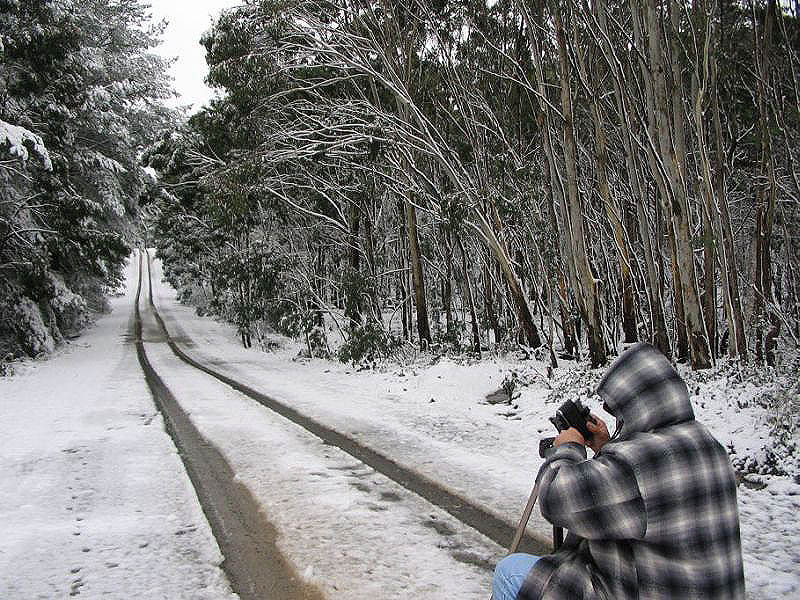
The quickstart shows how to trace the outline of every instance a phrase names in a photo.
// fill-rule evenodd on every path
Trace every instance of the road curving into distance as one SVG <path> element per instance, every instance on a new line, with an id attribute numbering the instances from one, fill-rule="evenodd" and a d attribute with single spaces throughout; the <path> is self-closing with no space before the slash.
<path id="1" fill-rule="evenodd" d="M 237 593 L 244 599 L 264 597 L 247 593 L 267 589 L 276 594 L 276 580 L 259 581 L 266 562 L 278 561 L 277 573 L 282 573 L 288 581 L 297 581 L 296 576 L 274 545 L 274 530 L 259 512 L 255 501 L 244 486 L 233 480 L 233 473 L 221 454 L 202 437 L 182 410 L 178 402 L 148 362 L 142 337 L 142 322 L 139 310 L 139 300 L 143 275 L 142 257 L 147 256 L 148 294 L 149 308 L 157 323 L 157 328 L 148 328 L 147 338 L 167 343 L 174 355 L 186 364 L 216 379 L 272 411 L 300 426 L 326 443 L 337 447 L 359 461 L 442 509 L 503 547 L 509 547 L 516 527 L 407 466 L 398 463 L 388 457 L 268 396 L 196 360 L 184 352 L 170 335 L 153 301 L 149 252 L 140 252 L 139 281 L 136 298 L 134 326 L 139 360 L 159 409 L 183 459 L 218 542 L 226 558 L 222 566 L 228 574 Z M 520 546 L 520 551 L 541 555 L 550 552 L 549 542 L 526 534 Z M 289 600 L 295 598 L 321 598 L 308 589 L 288 590 L 277 596 Z M 251 530 L 264 532 L 251 540 Z M 237 525 L 241 527 L 238 535 L 235 529 Z M 256 557 L 256 563 L 248 564 Z"/>
<path id="2" fill-rule="evenodd" d="M 153 368 L 148 360 L 144 346 L 143 327 L 139 306 L 142 278 L 142 253 L 140 253 L 139 276 L 134 312 L 134 332 L 138 358 L 156 405 L 163 417 L 165 427 L 177 448 L 220 549 L 225 558 L 221 566 L 226 573 L 233 589 L 243 600 L 261 600 L 265 598 L 279 598 L 289 600 L 323 600 L 324 596 L 318 589 L 303 582 L 276 546 L 277 532 L 265 517 L 259 505 L 246 487 L 237 481 L 230 466 L 217 448 L 202 436 L 181 407 L 178 401 Z M 166 335 L 158 339 L 158 332 L 148 327 L 145 341 L 167 341 Z"/>

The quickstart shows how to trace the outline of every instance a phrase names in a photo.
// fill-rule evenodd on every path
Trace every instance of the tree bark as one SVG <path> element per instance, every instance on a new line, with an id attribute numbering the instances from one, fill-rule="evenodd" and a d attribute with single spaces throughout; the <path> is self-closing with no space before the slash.
<path id="1" fill-rule="evenodd" d="M 442 280 L 442 300 L 445 317 L 445 326 L 447 338 L 451 340 L 455 330 L 454 324 L 452 304 L 453 255 L 453 251 L 450 232 L 444 231 L 445 257 L 445 274 Z"/>
<path id="2" fill-rule="evenodd" d="M 647 0 L 648 51 L 650 64 L 650 73 L 653 78 L 655 117 L 660 161 L 666 174 L 668 196 L 664 203 L 665 215 L 671 220 L 674 232 L 676 249 L 676 267 L 682 294 L 683 309 L 689 346 L 690 361 L 694 369 L 709 368 L 711 364 L 707 335 L 700 305 L 690 232 L 690 220 L 689 205 L 685 187 L 685 180 L 681 175 L 682 158 L 677 157 L 675 143 L 671 135 L 669 119 L 669 104 L 666 91 L 666 66 L 661 42 L 662 30 L 658 0 Z M 682 136 L 681 131 L 676 138 L 679 143 Z"/>
<path id="3" fill-rule="evenodd" d="M 360 274 L 361 268 L 360 227 L 360 215 L 355 203 L 351 203 L 350 210 L 350 245 L 348 249 L 348 264 L 350 271 L 350 276 L 353 280 L 357 280 Z M 356 289 L 350 289 L 345 293 L 355 294 L 355 297 L 345 298 L 345 305 L 346 307 L 345 316 L 349 321 L 351 327 L 359 327 L 362 323 L 362 310 L 360 294 L 360 285 L 357 285 Z"/>
<path id="4" fill-rule="evenodd" d="M 594 368 L 606 363 L 607 355 L 599 304 L 599 294 L 588 256 L 583 220 L 583 212 L 577 186 L 577 148 L 575 140 L 570 83 L 570 70 L 560 6 L 553 9 L 556 37 L 559 49 L 559 61 L 561 85 L 561 108 L 563 119 L 564 151 L 570 229 L 572 234 L 573 250 L 578 282 L 577 295 L 579 308 L 587 328 L 591 364 Z"/>
<path id="5" fill-rule="evenodd" d="M 502 334 L 494 304 L 494 288 L 490 268 L 491 258 L 488 256 L 483 268 L 484 290 L 484 305 L 487 323 L 493 333 L 495 346 L 500 340 Z"/>
<path id="6" fill-rule="evenodd" d="M 717 223 L 718 235 L 721 240 L 718 255 L 720 262 L 723 294 L 729 333 L 729 357 L 743 360 L 747 359 L 747 344 L 744 325 L 744 319 L 739 286 L 739 273 L 727 195 L 726 175 L 728 167 L 725 155 L 718 89 L 718 72 L 716 51 L 709 51 L 708 56 L 711 85 L 712 119 L 714 135 L 714 187 L 717 203 L 713 215 L 714 219 Z M 714 41 L 718 39 L 715 34 Z"/>
<path id="7" fill-rule="evenodd" d="M 369 289 L 369 297 L 372 305 L 373 319 L 383 326 L 383 313 L 378 294 L 379 283 L 377 275 L 378 272 L 376 260 L 374 233 L 374 217 L 373 213 L 375 186 L 373 181 L 369 191 L 369 195 L 365 195 L 362 210 L 364 217 L 364 247 L 368 273 L 370 282 Z"/>
<path id="8" fill-rule="evenodd" d="M 775 218 L 777 198 L 777 185 L 772 147 L 770 105 L 767 89 L 771 83 L 771 47 L 776 8 L 776 0 L 769 0 L 765 11 L 763 33 L 759 37 L 758 26 L 754 27 L 758 88 L 759 130 L 761 141 L 761 161 L 760 172 L 762 184 L 758 188 L 756 199 L 755 264 L 755 293 L 753 313 L 756 339 L 756 356 L 759 361 L 765 360 L 768 365 L 774 365 L 777 340 L 780 330 L 781 322 L 773 306 L 774 301 L 771 253 L 772 232 Z M 754 23 L 758 23 L 757 17 L 754 13 Z M 770 327 L 765 334 L 764 327 Z"/>
<path id="9" fill-rule="evenodd" d="M 417 226 L 416 209 L 407 197 L 404 202 L 405 215 L 413 282 L 417 321 L 417 330 L 419 337 L 420 345 L 424 350 L 431 344 L 431 336 L 428 315 L 421 255 Z"/>
<path id="10" fill-rule="evenodd" d="M 461 262 L 463 274 L 464 285 L 469 308 L 471 325 L 473 350 L 479 357 L 481 352 L 480 332 L 474 298 L 466 255 L 463 243 L 460 236 L 456 233 L 456 241 L 458 245 L 461 256 Z"/>
<path id="11" fill-rule="evenodd" d="M 314 284 L 315 294 L 313 297 L 313 303 L 314 315 L 313 319 L 315 326 L 324 327 L 324 314 L 318 298 L 325 298 L 325 292 L 324 286 L 325 276 L 325 253 L 320 242 L 317 248 L 317 255 L 315 263 Z"/>
<path id="12" fill-rule="evenodd" d="M 408 276 L 406 263 L 406 259 L 408 252 L 406 231 L 403 220 L 401 220 L 398 229 L 398 279 L 399 301 L 401 304 L 401 316 L 403 340 L 411 341 L 411 330 L 410 325 L 411 319 L 409 307 L 410 300 L 407 286 Z M 401 219 L 404 217 L 402 200 L 399 205 L 399 211 Z"/>

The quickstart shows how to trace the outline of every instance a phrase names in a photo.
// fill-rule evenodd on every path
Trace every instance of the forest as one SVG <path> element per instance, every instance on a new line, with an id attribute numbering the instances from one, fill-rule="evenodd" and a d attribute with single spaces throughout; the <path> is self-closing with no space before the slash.
<path id="1" fill-rule="evenodd" d="M 235 323 L 244 346 L 265 345 L 267 330 L 303 339 L 308 353 L 365 365 L 406 352 L 471 353 L 514 350 L 549 361 L 586 360 L 594 367 L 606 364 L 623 343 L 646 340 L 677 361 L 702 370 L 725 358 L 775 366 L 795 360 L 800 342 L 800 3 L 774 0 L 496 0 L 248 0 L 222 14 L 202 38 L 216 99 L 186 119 L 162 107 L 170 88 L 163 62 L 151 53 L 159 27 L 145 23 L 139 2 L 17 2 L 1 1 L 0 156 L 0 355 L 36 354 L 54 341 L 32 340 L 36 318 L 57 342 L 112 284 L 132 246 L 156 247 L 168 279 L 184 300 Z"/>
<path id="2" fill-rule="evenodd" d="M 0 375 L 4 364 L 17 357 L 44 355 L 80 333 L 94 315 L 105 310 L 105 299 L 118 285 L 122 267 L 136 241 L 139 219 L 139 201 L 148 177 L 139 162 L 143 148 L 156 141 L 158 132 L 180 122 L 162 103 L 171 94 L 166 62 L 150 52 L 159 42 L 160 27 L 151 25 L 147 11 L 137 2 L 96 0 L 70 1 L 34 0 L 1 0 L 0 5 Z"/>

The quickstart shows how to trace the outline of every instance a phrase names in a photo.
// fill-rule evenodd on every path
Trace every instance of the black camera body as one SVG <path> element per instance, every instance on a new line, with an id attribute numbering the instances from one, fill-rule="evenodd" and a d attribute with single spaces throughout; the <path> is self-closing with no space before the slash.
<path id="1" fill-rule="evenodd" d="M 592 438 L 592 434 L 587 427 L 587 422 L 596 422 L 590 413 L 590 409 L 586 407 L 579 401 L 565 400 L 550 419 L 556 429 L 560 432 L 573 427 L 578 430 L 587 441 Z M 553 444 L 555 437 L 545 438 L 540 441 L 539 450 L 540 457 L 544 458 L 554 451 Z"/>

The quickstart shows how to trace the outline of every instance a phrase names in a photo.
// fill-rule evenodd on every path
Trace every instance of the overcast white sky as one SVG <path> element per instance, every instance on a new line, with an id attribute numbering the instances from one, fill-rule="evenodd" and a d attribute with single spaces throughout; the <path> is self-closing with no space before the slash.
<path id="1" fill-rule="evenodd" d="M 163 43 L 157 52 L 169 58 L 178 57 L 177 61 L 172 68 L 175 89 L 181 96 L 174 104 L 192 104 L 195 111 L 212 97 L 213 92 L 203 83 L 208 70 L 205 61 L 205 51 L 199 42 L 201 36 L 210 26 L 212 18 L 217 16 L 222 9 L 241 4 L 241 0 L 150 0 L 154 22 L 165 18 L 169 24 L 163 35 Z"/>

